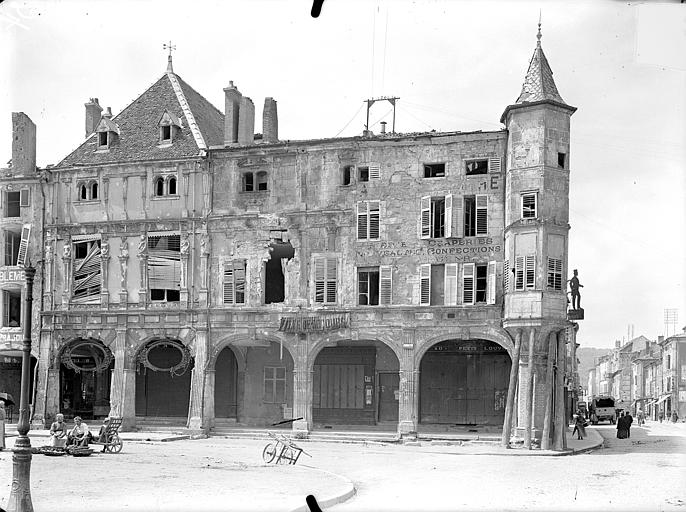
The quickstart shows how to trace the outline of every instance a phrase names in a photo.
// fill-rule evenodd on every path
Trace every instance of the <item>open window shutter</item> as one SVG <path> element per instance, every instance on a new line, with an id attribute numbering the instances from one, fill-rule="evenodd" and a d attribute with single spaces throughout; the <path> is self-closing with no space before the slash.
<path id="1" fill-rule="evenodd" d="M 335 303 L 337 300 L 337 258 L 326 258 L 326 303 Z"/>
<path id="2" fill-rule="evenodd" d="M 527 255 L 525 258 L 525 272 L 526 280 L 525 284 L 526 288 L 535 288 L 535 255 Z"/>
<path id="3" fill-rule="evenodd" d="M 86 256 L 82 259 L 75 259 L 75 266 L 73 274 L 73 292 L 74 298 L 83 301 L 98 301 L 101 290 L 101 261 L 100 240 L 95 240 L 91 242 L 81 242 L 92 244 Z"/>
<path id="4" fill-rule="evenodd" d="M 223 300 L 224 304 L 235 304 L 235 290 L 234 271 L 232 262 L 225 262 L 223 276 L 224 274 L 223 287 Z"/>
<path id="5" fill-rule="evenodd" d="M 509 292 L 510 274 L 510 264 L 509 259 L 505 259 L 503 267 L 503 293 L 505 293 Z"/>
<path id="6" fill-rule="evenodd" d="M 488 195 L 476 195 L 476 235 L 488 235 Z"/>
<path id="7" fill-rule="evenodd" d="M 431 277 L 431 264 L 421 264 L 420 267 L 420 305 L 425 306 L 430 305 Z"/>
<path id="8" fill-rule="evenodd" d="M 181 261 L 180 260 L 180 235 L 168 235 L 166 236 L 148 236 L 149 255 L 148 259 L 149 277 L 149 289 L 156 289 L 180 290 Z"/>
<path id="9" fill-rule="evenodd" d="M 390 305 L 392 302 L 392 266 L 388 265 L 388 266 L 379 266 L 380 276 L 380 280 L 379 301 L 381 305 Z"/>
<path id="10" fill-rule="evenodd" d="M 488 172 L 491 173 L 497 173 L 501 172 L 501 162 L 502 162 L 501 158 L 489 158 L 488 161 L 488 168 L 489 166 Z"/>
<path id="11" fill-rule="evenodd" d="M 32 225 L 28 224 L 23 226 L 21 234 L 21 238 L 19 248 L 17 260 L 17 266 L 25 266 L 26 262 L 27 255 L 30 237 L 31 227 Z"/>
<path id="12" fill-rule="evenodd" d="M 357 204 L 357 240 L 363 240 L 368 239 L 368 201 L 359 201 Z"/>
<path id="13" fill-rule="evenodd" d="M 444 221 L 445 229 L 445 238 L 452 238 L 453 220 L 453 194 L 449 194 L 445 196 L 445 223 Z"/>
<path id="14" fill-rule="evenodd" d="M 370 239 L 379 239 L 380 235 L 380 201 L 368 201 L 369 215 L 369 230 L 368 234 Z"/>
<path id="15" fill-rule="evenodd" d="M 448 222 L 452 223 L 451 233 L 454 238 L 464 238 L 464 197 L 458 197 L 453 199 L 453 214 L 451 218 L 449 218 Z"/>
<path id="16" fill-rule="evenodd" d="M 515 258 L 515 290 L 524 290 L 524 257 L 519 256 Z"/>
<path id="17" fill-rule="evenodd" d="M 246 276 L 246 260 L 234 260 L 233 264 L 235 299 L 235 304 L 245 304 L 246 290 L 247 281 Z"/>
<path id="18" fill-rule="evenodd" d="M 380 177 L 380 164 L 369 164 L 369 176 L 370 180 L 373 179 L 379 179 Z"/>
<path id="19" fill-rule="evenodd" d="M 458 263 L 452 263 L 450 264 L 445 264 L 444 288 L 445 306 L 453 306 L 457 305 L 457 281 Z"/>
<path id="20" fill-rule="evenodd" d="M 314 269 L 315 303 L 325 303 L 325 259 L 321 258 L 316 258 L 314 262 Z"/>
<path id="21" fill-rule="evenodd" d="M 475 263 L 467 263 L 463 265 L 463 276 L 462 280 L 463 284 L 463 304 L 468 305 L 474 305 L 475 301 L 474 285 L 475 273 Z"/>
<path id="22" fill-rule="evenodd" d="M 496 261 L 489 261 L 487 269 L 487 304 L 495 304 L 496 300 Z"/>
<path id="23" fill-rule="evenodd" d="M 20 190 L 20 205 L 21 207 L 25 207 L 30 205 L 30 190 L 28 189 L 24 189 Z"/>
<path id="24" fill-rule="evenodd" d="M 425 196 L 421 198 L 420 205 L 420 230 L 419 234 L 421 239 L 426 239 L 430 238 L 431 230 L 431 196 Z"/>

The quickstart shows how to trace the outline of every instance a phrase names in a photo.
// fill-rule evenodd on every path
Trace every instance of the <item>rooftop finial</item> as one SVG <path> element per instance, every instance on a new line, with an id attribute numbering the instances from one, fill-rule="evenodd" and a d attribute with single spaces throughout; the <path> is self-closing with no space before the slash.
<path id="1" fill-rule="evenodd" d="M 539 20 L 538 24 L 537 43 L 537 47 L 541 48 L 541 36 L 542 38 L 541 29 L 541 11 L 539 8 Z"/>
<path id="2" fill-rule="evenodd" d="M 169 51 L 168 60 L 168 64 L 166 72 L 169 73 L 173 73 L 172 60 L 172 51 L 176 49 L 176 45 L 172 45 L 171 41 L 168 42 L 170 43 L 164 43 L 163 45 L 163 49 L 168 49 Z"/>

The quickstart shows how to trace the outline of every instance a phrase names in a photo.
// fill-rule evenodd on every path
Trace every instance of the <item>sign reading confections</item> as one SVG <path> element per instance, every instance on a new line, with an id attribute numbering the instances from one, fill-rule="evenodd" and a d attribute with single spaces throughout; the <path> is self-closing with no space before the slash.
<path id="1" fill-rule="evenodd" d="M 489 237 L 470 237 L 457 239 L 439 239 L 400 241 L 386 241 L 359 243 L 356 248 L 356 255 L 358 259 L 392 259 L 415 256 L 424 257 L 437 262 L 444 262 L 460 260 L 473 260 L 482 256 L 485 260 L 501 258 L 503 250 L 502 240 Z"/>

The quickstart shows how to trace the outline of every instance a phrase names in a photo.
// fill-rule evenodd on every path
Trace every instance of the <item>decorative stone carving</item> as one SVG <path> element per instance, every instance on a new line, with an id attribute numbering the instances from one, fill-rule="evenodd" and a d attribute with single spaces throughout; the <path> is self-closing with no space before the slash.
<path id="1" fill-rule="evenodd" d="M 147 238 L 145 234 L 141 234 L 140 239 L 138 245 L 138 256 L 139 258 L 143 258 L 147 256 Z"/>

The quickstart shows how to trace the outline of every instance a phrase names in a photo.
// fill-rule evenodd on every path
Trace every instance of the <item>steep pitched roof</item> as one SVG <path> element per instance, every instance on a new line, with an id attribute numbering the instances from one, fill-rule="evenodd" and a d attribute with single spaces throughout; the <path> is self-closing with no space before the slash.
<path id="1" fill-rule="evenodd" d="M 199 151 L 213 145 L 223 144 L 224 115 L 173 72 L 167 72 L 161 78 L 116 116 L 112 119 L 119 128 L 119 136 L 110 147 L 108 151 L 96 151 L 98 142 L 95 134 L 91 134 L 79 147 L 57 164 L 56 169 L 78 165 L 87 165 L 144 160 L 164 160 L 197 156 Z M 170 145 L 159 146 L 159 121 L 166 110 L 183 121 L 183 126 Z"/>
<path id="2" fill-rule="evenodd" d="M 552 71 L 543 51 L 539 40 L 531 60 L 529 66 L 523 85 L 522 90 L 515 104 L 548 100 L 566 104 L 560 95 L 555 84 Z"/>

